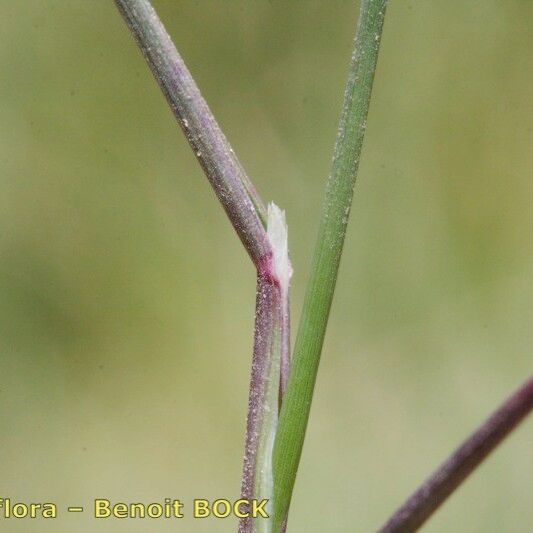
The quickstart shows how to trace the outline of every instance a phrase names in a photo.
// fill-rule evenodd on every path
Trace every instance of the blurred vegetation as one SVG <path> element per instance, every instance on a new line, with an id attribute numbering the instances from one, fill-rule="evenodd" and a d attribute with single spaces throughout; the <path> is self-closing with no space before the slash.
<path id="1" fill-rule="evenodd" d="M 0 198 L 0 497 L 89 507 L 95 496 L 120 501 L 238 497 L 254 313 L 254 272 L 111 0 L 0 1 L 0 177 L 3 189 Z M 533 332 L 533 186 L 531 181 L 533 4 L 527 0 L 447 2 L 410 0 L 390 2 L 350 228 L 290 520 L 293 531 L 372 531 L 417 484 L 531 371 Z M 293 264 L 293 323 L 297 324 L 338 117 L 357 13 L 354 1 L 161 0 L 153 2 L 225 131 L 265 199 L 273 199 L 287 210 Z M 427 532 L 522 532 L 533 523 L 532 497 L 533 427 L 530 420 L 467 482 L 426 527 Z M 94 531 L 90 511 L 52 521 L 8 521 L 9 532 Z M 168 531 L 177 526 L 171 521 L 115 521 L 99 522 L 100 531 Z M 187 531 L 234 531 L 236 521 L 185 519 L 176 525 Z"/>

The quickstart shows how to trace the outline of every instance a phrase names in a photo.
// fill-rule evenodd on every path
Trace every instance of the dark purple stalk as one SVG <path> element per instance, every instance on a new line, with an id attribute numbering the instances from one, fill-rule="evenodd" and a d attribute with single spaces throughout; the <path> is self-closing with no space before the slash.
<path id="1" fill-rule="evenodd" d="M 269 244 L 265 237 L 266 210 L 264 205 L 217 123 L 171 39 L 148 0 L 114 0 L 118 8 L 135 39 L 194 152 L 235 229 L 256 267 L 261 259 L 270 253 Z"/>
<path id="2" fill-rule="evenodd" d="M 406 533 L 415 531 L 421 527 L 425 522 L 444 502 L 490 453 L 533 409 L 533 377 L 531 377 L 488 418 L 416 491 L 395 513 L 379 531 L 381 533 Z"/>

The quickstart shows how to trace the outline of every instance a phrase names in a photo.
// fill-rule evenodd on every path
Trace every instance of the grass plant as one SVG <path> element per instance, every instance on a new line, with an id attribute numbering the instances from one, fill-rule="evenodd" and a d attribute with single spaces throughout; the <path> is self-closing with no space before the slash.
<path id="1" fill-rule="evenodd" d="M 283 211 L 273 203 L 266 206 L 240 163 L 205 101 L 184 62 L 148 0 L 115 0 L 179 124 L 253 264 L 257 274 L 255 329 L 241 494 L 244 499 L 269 499 L 269 518 L 242 518 L 238 526 L 241 533 L 252 532 L 277 533 L 286 529 L 289 509 L 305 437 L 320 359 L 338 274 L 363 143 L 386 10 L 387 0 L 362 0 L 333 158 L 332 170 L 327 183 L 316 243 L 299 327 L 289 365 L 289 291 L 292 272 L 288 250 L 288 233 Z M 415 531 L 533 408 L 533 379 L 530 378 L 476 431 L 449 458 L 390 519 L 380 531 L 389 533 Z"/>

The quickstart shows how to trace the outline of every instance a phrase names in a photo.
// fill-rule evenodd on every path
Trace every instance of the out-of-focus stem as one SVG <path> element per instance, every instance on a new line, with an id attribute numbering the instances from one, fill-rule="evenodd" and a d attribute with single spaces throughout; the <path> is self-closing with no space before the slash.
<path id="1" fill-rule="evenodd" d="M 217 123 L 177 50 L 152 6 L 148 0 L 114 0 L 135 39 L 194 152 L 235 229 L 257 268 L 261 259 L 270 253 L 265 229 L 266 221 L 266 208 Z"/>
<path id="2" fill-rule="evenodd" d="M 426 521 L 476 468 L 515 428 L 533 409 L 533 377 L 531 377 L 488 418 L 407 500 L 380 530 L 380 533 L 407 533 L 415 531 L 421 527 Z"/>

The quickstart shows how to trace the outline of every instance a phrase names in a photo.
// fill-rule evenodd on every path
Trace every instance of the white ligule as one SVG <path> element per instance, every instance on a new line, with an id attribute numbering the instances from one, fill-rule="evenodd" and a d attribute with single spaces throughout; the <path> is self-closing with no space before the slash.
<path id="1" fill-rule="evenodd" d="M 285 217 L 285 212 L 280 209 L 277 205 L 271 202 L 268 207 L 267 233 L 273 252 L 273 261 L 274 273 L 280 284 L 282 290 L 287 292 L 292 273 L 292 269 L 288 254 L 288 232 Z"/>

